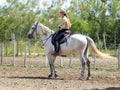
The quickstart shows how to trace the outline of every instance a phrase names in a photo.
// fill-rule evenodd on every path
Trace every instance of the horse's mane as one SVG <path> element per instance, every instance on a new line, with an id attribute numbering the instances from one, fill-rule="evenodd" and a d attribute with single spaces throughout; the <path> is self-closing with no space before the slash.
<path id="1" fill-rule="evenodd" d="M 41 27 L 45 29 L 43 30 L 46 30 L 48 32 L 53 32 L 53 33 L 55 32 L 46 26 L 40 23 Z"/>

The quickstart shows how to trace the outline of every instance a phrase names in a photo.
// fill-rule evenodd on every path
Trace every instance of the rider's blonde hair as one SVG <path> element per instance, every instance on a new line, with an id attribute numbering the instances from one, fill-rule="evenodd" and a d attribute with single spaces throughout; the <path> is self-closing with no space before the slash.
<path id="1" fill-rule="evenodd" d="M 71 27 L 71 23 L 69 18 L 65 10 L 61 10 L 60 13 L 67 17 L 68 21 L 69 21 L 69 25 L 67 26 Z"/>

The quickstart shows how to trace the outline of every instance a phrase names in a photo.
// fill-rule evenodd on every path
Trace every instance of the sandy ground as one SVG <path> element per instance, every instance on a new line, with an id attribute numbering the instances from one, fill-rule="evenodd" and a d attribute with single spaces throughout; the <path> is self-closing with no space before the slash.
<path id="1" fill-rule="evenodd" d="M 79 60 L 75 58 L 73 59 L 72 60 L 72 68 L 69 68 L 68 65 L 68 58 L 64 58 L 63 61 L 64 66 L 68 68 L 57 68 L 59 76 L 57 79 L 48 79 L 47 77 L 49 73 L 49 67 L 44 68 L 46 67 L 39 68 L 42 66 L 44 66 L 45 62 L 45 58 L 43 57 L 33 57 L 27 58 L 27 65 L 36 66 L 40 66 L 38 67 L 27 67 L 25 68 L 20 66 L 23 65 L 23 59 L 22 57 L 18 57 L 17 59 L 16 57 L 16 65 L 18 65 L 14 67 L 12 66 L 1 66 L 0 69 L 0 90 L 100 90 L 98 89 L 107 90 L 120 90 L 120 71 L 115 70 L 117 71 L 97 70 L 93 70 L 91 71 L 92 77 L 91 77 L 92 79 L 88 81 L 86 80 L 87 72 L 88 71 L 86 71 L 84 80 L 78 80 L 78 79 L 80 75 L 80 71 L 78 68 L 76 69 L 73 67 L 79 67 L 81 66 Z M 100 68 L 117 68 L 117 59 L 115 60 L 105 60 L 97 59 L 97 67 Z M 12 63 L 12 58 L 8 57 L 6 58 L 5 58 L 3 63 L 5 64 L 9 64 Z M 59 64 L 59 59 L 57 59 L 55 63 L 57 67 Z M 93 66 L 93 59 L 91 59 L 91 66 Z"/>

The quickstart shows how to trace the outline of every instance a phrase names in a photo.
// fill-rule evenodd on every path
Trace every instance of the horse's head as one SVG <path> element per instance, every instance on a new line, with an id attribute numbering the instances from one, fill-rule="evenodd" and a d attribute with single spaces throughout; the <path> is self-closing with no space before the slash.
<path id="1" fill-rule="evenodd" d="M 28 33 L 28 37 L 29 39 L 33 38 L 34 34 L 37 33 L 38 29 L 38 26 L 39 22 L 35 22 L 30 29 Z"/>
<path id="2" fill-rule="evenodd" d="M 45 26 L 38 22 L 35 22 L 30 29 L 28 33 L 28 37 L 29 39 L 33 38 L 34 34 L 37 33 L 35 34 L 40 34 L 42 37 L 42 35 L 46 36 L 47 35 L 47 31 Z"/>

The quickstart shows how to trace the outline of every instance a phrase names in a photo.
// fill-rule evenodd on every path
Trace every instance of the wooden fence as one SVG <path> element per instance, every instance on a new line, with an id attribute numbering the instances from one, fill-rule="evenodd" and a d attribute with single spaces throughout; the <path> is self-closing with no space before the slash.
<path id="1" fill-rule="evenodd" d="M 12 61 L 12 65 L 15 65 L 16 61 L 15 63 L 16 59 L 16 54 L 21 55 L 23 58 L 24 64 L 22 65 L 26 66 L 27 65 L 26 61 L 28 56 L 33 54 L 31 52 L 31 51 L 30 47 L 31 49 L 31 41 L 29 40 L 23 43 L 21 42 L 23 41 L 19 41 L 20 43 L 20 47 L 19 48 L 20 48 L 24 47 L 23 51 L 21 48 L 18 53 L 17 49 L 16 51 L 17 47 L 18 49 L 17 45 L 18 43 L 17 42 L 14 34 L 12 34 L 11 37 L 11 42 L 10 40 L 12 47 L 9 47 L 12 48 L 12 57 L 13 57 Z M 5 56 L 9 55 L 8 54 L 8 50 L 7 49 L 9 48 L 8 45 L 6 45 L 6 42 L 1 42 L 0 47 L 0 53 L 1 61 L 1 65 L 4 64 L 3 61 Z M 37 41 L 34 42 L 34 43 L 36 51 L 35 53 L 37 57 L 38 56 L 40 55 L 39 46 L 38 44 L 40 43 Z M 120 46 L 119 44 L 118 51 L 118 67 L 120 70 Z M 72 65 L 71 66 L 72 60 L 72 55 L 71 55 L 67 58 L 69 58 L 68 66 L 71 67 Z M 59 57 L 60 63 L 59 65 L 62 67 L 63 65 L 63 61 L 62 57 Z M 96 68 L 97 62 L 96 63 L 97 60 L 95 55 L 94 58 L 94 68 Z M 45 57 L 46 61 L 45 59 L 45 66 L 48 66 L 48 61 L 47 57 Z M 6 55 L 5 54 L 4 50 L 5 52 L 6 50 Z"/>

